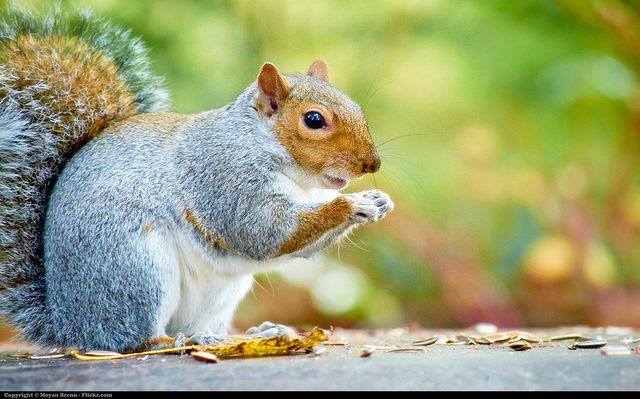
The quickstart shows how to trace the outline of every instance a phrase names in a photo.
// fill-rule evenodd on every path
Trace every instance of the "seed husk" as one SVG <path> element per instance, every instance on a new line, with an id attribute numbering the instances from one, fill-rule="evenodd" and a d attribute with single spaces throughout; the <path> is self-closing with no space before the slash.
<path id="1" fill-rule="evenodd" d="M 328 346 L 347 346 L 349 343 L 345 341 L 325 341 L 321 343 L 321 345 Z"/>
<path id="2" fill-rule="evenodd" d="M 550 337 L 550 341 L 554 341 L 571 340 L 575 340 L 583 338 L 582 334 L 578 333 L 569 333 L 571 334 L 567 334 Z"/>
<path id="3" fill-rule="evenodd" d="M 576 340 L 578 342 L 582 342 L 596 340 L 602 340 L 602 337 L 600 336 L 596 337 L 582 337 Z"/>
<path id="4" fill-rule="evenodd" d="M 370 347 L 366 347 L 368 348 L 365 348 L 361 351 L 360 356 L 362 358 L 370 357 L 376 350 L 377 349 Z"/>
<path id="5" fill-rule="evenodd" d="M 413 342 L 412 341 L 412 345 L 417 346 L 428 346 L 434 344 L 438 341 L 439 337 L 437 336 L 433 336 L 431 337 L 426 339 Z"/>
<path id="6" fill-rule="evenodd" d="M 451 336 L 447 337 L 446 341 L 442 342 L 443 343 L 443 344 L 454 345 L 464 345 L 469 344 L 470 339 L 466 334 L 462 333 L 455 336 Z M 441 342 L 437 342 L 440 344 Z"/>
<path id="7" fill-rule="evenodd" d="M 532 348 L 531 344 L 528 342 L 523 340 L 519 340 L 519 341 L 510 342 L 506 344 L 509 348 L 515 351 L 523 351 L 528 350 Z"/>
<path id="8" fill-rule="evenodd" d="M 8 355 L 9 357 L 19 359 L 27 359 L 32 357 L 34 355 L 30 353 L 21 353 L 19 354 L 14 354 Z"/>
<path id="9" fill-rule="evenodd" d="M 47 359 L 51 359 L 62 358 L 66 356 L 64 353 L 59 353 L 57 354 L 38 355 L 34 355 L 30 356 L 30 359 L 39 360 Z"/>
<path id="10" fill-rule="evenodd" d="M 190 353 L 193 358 L 197 360 L 209 363 L 217 363 L 219 362 L 219 358 L 214 354 L 209 352 L 201 351 L 193 351 Z"/>
<path id="11" fill-rule="evenodd" d="M 398 353 L 402 352 L 409 353 L 426 353 L 428 349 L 420 348 L 393 348 L 395 349 L 391 349 L 384 351 L 387 353 Z"/>
<path id="12" fill-rule="evenodd" d="M 438 345 L 447 345 L 457 341 L 453 338 L 448 336 L 439 336 L 435 344 Z"/>
<path id="13" fill-rule="evenodd" d="M 600 354 L 610 356 L 615 355 L 631 355 L 632 351 L 628 348 L 624 346 L 608 346 L 600 349 Z"/>
<path id="14" fill-rule="evenodd" d="M 540 338 L 532 334 L 524 332 L 519 333 L 519 337 L 520 339 L 530 343 L 540 343 L 543 341 Z"/>
<path id="15" fill-rule="evenodd" d="M 86 356 L 106 357 L 109 356 L 117 356 L 121 355 L 121 353 L 109 351 L 97 350 L 87 352 L 83 354 Z"/>
<path id="16" fill-rule="evenodd" d="M 477 336 L 479 337 L 474 337 L 469 341 L 471 341 L 476 344 L 487 345 L 494 343 L 491 341 L 486 337 L 482 336 Z"/>
<path id="17" fill-rule="evenodd" d="M 311 354 L 314 356 L 319 356 L 327 352 L 327 348 L 325 347 L 320 346 L 316 346 L 312 348 Z"/>
<path id="18" fill-rule="evenodd" d="M 598 339 L 593 339 L 591 340 L 581 341 L 577 341 L 572 344 L 569 348 L 570 349 L 594 349 L 603 347 L 607 345 L 607 341 Z"/>
<path id="19" fill-rule="evenodd" d="M 491 334 L 484 337 L 488 340 L 490 344 L 498 343 L 507 341 L 511 339 L 511 335 L 504 333 L 498 333 L 494 334 Z"/>

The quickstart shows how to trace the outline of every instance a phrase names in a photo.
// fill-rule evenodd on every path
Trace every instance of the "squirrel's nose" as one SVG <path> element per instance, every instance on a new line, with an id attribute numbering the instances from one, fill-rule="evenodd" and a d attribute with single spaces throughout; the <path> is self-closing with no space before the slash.
<path id="1" fill-rule="evenodd" d="M 366 161 L 363 162 L 363 169 L 362 169 L 364 173 L 374 173 L 378 171 L 381 165 L 381 161 L 378 155 L 374 153 L 374 155 L 370 160 Z"/>

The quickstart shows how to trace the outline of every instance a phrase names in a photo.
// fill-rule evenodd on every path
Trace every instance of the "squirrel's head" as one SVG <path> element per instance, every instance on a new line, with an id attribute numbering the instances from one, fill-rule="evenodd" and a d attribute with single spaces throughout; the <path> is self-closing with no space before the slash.
<path id="1" fill-rule="evenodd" d="M 328 72 L 326 62 L 317 59 L 310 67 L 306 76 L 282 76 L 274 64 L 264 63 L 258 77 L 258 91 L 257 108 L 264 117 L 273 121 L 273 128 L 278 138 L 305 173 L 306 184 L 317 187 L 339 189 L 346 187 L 350 180 L 378 171 L 381 163 L 370 135 L 367 123 L 360 107 L 346 95 L 327 82 Z"/>

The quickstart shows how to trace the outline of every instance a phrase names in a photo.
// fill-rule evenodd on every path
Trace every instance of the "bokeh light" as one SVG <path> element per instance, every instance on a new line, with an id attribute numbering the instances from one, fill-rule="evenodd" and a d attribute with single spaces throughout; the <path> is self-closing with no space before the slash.
<path id="1" fill-rule="evenodd" d="M 285 269 L 256 276 L 258 284 L 239 309 L 235 324 L 242 328 L 267 319 L 302 327 L 311 325 L 380 326 L 417 324 L 428 327 L 466 326 L 483 321 L 508 326 L 575 324 L 640 326 L 640 78 L 640 4 L 622 0 L 454 1 L 436 0 L 316 1 L 277 0 L 261 1 L 77 0 L 62 4 L 87 7 L 121 25 L 128 26 L 148 44 L 155 72 L 166 77 L 176 111 L 191 113 L 225 105 L 254 80 L 263 61 L 273 61 L 283 72 L 303 73 L 317 57 L 328 61 L 330 81 L 362 105 L 383 159 L 380 173 L 352 183 L 347 192 L 377 187 L 391 194 L 397 209 L 383 221 L 362 227 L 342 244 L 313 259 L 301 261 Z M 42 2 L 23 0 L 15 3 L 42 9 Z"/>

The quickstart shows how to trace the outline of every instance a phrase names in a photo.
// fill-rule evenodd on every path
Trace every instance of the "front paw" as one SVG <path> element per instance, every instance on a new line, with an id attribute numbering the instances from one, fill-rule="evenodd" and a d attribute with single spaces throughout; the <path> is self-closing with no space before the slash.
<path id="1" fill-rule="evenodd" d="M 346 194 L 345 197 L 349 198 L 352 202 L 352 211 L 350 216 L 350 220 L 355 223 L 361 223 L 374 222 L 383 218 L 394 209 L 394 205 L 389 196 L 389 195 L 379 190 L 375 189 L 352 194 Z"/>

